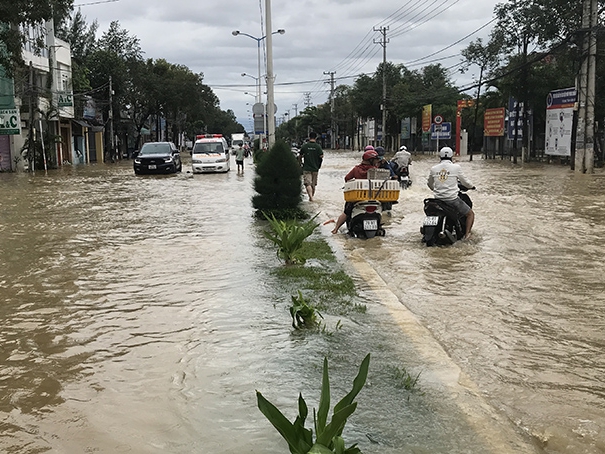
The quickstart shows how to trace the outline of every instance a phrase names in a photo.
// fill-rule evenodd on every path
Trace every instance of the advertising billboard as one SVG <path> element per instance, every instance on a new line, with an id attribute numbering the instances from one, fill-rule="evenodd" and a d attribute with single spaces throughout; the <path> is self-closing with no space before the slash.
<path id="1" fill-rule="evenodd" d="M 547 97 L 546 104 L 545 152 L 547 155 L 560 156 L 571 156 L 571 142 L 573 123 L 573 116 L 574 108 L 577 98 L 577 90 L 572 86 L 571 88 L 555 90 L 550 92 Z"/>

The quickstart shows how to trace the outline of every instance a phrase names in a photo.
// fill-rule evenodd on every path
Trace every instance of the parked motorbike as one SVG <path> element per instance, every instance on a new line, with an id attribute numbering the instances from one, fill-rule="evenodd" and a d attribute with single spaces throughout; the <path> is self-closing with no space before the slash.
<path id="1" fill-rule="evenodd" d="M 458 214 L 449 206 L 441 200 L 433 198 L 428 198 L 424 200 L 424 211 L 426 216 L 420 229 L 420 232 L 423 236 L 422 240 L 428 247 L 433 246 L 450 245 L 463 238 L 466 231 L 466 217 L 458 217 Z M 466 191 L 469 189 L 459 184 L 459 196 L 468 206 L 472 208 L 472 202 Z"/>

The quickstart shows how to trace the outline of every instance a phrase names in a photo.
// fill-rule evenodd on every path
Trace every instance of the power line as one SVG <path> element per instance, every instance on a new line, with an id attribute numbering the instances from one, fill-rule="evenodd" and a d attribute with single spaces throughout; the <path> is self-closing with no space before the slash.
<path id="1" fill-rule="evenodd" d="M 100 0 L 98 1 L 92 2 L 79 4 L 75 4 L 72 6 L 76 7 L 87 6 L 100 4 L 116 2 L 120 1 L 118 0 Z"/>

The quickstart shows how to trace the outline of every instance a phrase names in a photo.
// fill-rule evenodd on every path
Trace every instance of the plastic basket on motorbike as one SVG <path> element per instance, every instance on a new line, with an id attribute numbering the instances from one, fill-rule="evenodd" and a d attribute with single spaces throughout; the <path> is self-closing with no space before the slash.
<path id="1" fill-rule="evenodd" d="M 367 173 L 368 177 L 368 179 L 373 180 L 389 180 L 390 178 L 390 172 L 388 169 L 376 168 L 370 168 Z"/>
<path id="2" fill-rule="evenodd" d="M 345 183 L 344 192 L 344 197 L 346 202 L 355 202 L 363 200 L 376 200 L 382 202 L 394 202 L 398 200 L 400 191 L 400 185 L 398 181 L 394 180 L 382 180 L 378 179 L 370 180 L 357 180 L 353 179 Z"/>

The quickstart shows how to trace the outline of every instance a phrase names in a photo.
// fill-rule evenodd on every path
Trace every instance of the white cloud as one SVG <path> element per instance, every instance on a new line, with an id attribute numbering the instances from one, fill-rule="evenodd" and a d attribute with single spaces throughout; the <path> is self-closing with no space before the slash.
<path id="1" fill-rule="evenodd" d="M 273 66 L 276 77 L 275 96 L 279 116 L 289 110 L 293 116 L 295 103 L 299 112 L 304 108 L 305 93 L 309 93 L 314 105 L 326 101 L 329 88 L 327 72 L 334 71 L 337 78 L 373 72 L 382 60 L 382 45 L 375 43 L 382 37 L 374 28 L 388 26 L 387 61 L 404 64 L 427 56 L 452 44 L 490 21 L 497 0 L 408 0 L 404 3 L 396 0 L 371 1 L 351 0 L 303 0 L 297 2 L 272 0 L 271 5 L 272 30 L 285 29 L 285 35 L 273 35 Z M 243 92 L 255 93 L 254 79 L 240 76 L 245 72 L 257 78 L 257 41 L 243 35 L 233 37 L 232 30 L 238 30 L 256 37 L 264 37 L 265 1 L 224 0 L 215 2 L 186 0 L 121 0 L 103 3 L 86 0 L 75 0 L 90 24 L 95 18 L 99 24 L 99 33 L 106 31 L 111 21 L 120 21 L 120 26 L 139 39 L 145 58 L 163 58 L 172 63 L 185 65 L 195 72 L 204 74 L 204 82 L 211 87 L 221 101 L 221 108 L 233 110 L 244 126 L 250 126 L 250 104 L 255 100 Z M 452 57 L 440 61 L 445 68 L 461 62 L 460 50 L 479 37 L 487 39 L 491 25 L 456 45 L 418 64 L 409 65 L 409 69 L 417 69 L 434 59 Z M 468 83 L 470 76 L 453 73 L 452 78 L 461 85 Z M 353 78 L 339 79 L 338 83 L 353 84 Z M 261 56 L 263 69 L 265 52 Z"/>

